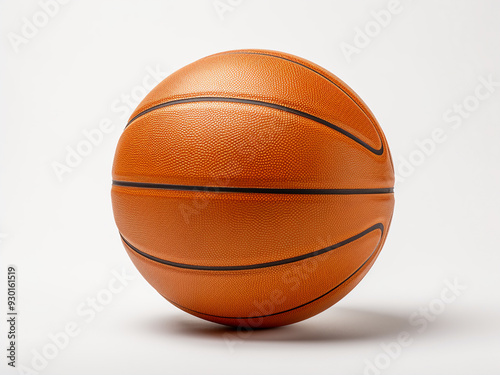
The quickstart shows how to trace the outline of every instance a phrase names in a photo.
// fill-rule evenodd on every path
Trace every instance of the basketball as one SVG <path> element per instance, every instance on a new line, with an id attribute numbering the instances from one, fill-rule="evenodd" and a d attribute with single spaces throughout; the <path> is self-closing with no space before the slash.
<path id="1" fill-rule="evenodd" d="M 152 90 L 134 111 L 118 143 L 113 164 L 112 204 L 115 219 L 125 250 L 143 277 L 170 303 L 192 315 L 225 325 L 258 328 L 282 326 L 307 319 L 327 309 L 348 294 L 362 279 L 373 265 L 386 239 L 394 207 L 394 170 L 386 138 L 373 114 L 355 92 L 330 72 L 304 59 L 284 53 L 264 50 L 237 50 L 208 56 L 173 73 Z"/>

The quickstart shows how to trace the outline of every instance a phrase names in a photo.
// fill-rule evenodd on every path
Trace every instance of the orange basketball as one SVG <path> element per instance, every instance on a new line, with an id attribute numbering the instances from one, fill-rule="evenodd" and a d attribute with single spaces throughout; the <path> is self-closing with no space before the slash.
<path id="1" fill-rule="evenodd" d="M 112 200 L 115 219 L 126 251 L 139 271 L 162 296 L 182 310 L 204 319 L 232 326 L 269 327 L 285 325 L 306 319 L 330 307 L 356 286 L 372 266 L 384 243 L 393 213 L 393 166 L 384 134 L 370 110 L 348 86 L 328 71 L 306 60 L 284 53 L 261 50 L 239 50 L 212 55 L 195 62 L 172 74 L 151 91 L 134 112 L 118 143 L 113 168 Z"/>

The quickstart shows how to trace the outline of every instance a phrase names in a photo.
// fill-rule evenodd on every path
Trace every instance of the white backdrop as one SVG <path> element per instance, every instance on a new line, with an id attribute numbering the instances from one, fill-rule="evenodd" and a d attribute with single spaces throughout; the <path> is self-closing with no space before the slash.
<path id="1" fill-rule="evenodd" d="M 83 374 L 305 374 L 500 374 L 500 301 L 498 297 L 500 249 L 500 146 L 500 2 L 491 0 L 463 1 L 400 0 L 342 1 L 255 0 L 113 1 L 4 1 L 0 1 L 0 107 L 0 220 L 1 262 L 0 311 L 6 311 L 7 264 L 15 264 L 18 275 L 17 368 L 11 368 L 2 354 L 0 373 Z M 387 136 L 397 169 L 396 210 L 388 240 L 376 264 L 359 286 L 336 306 L 305 322 L 278 329 L 247 333 L 234 331 L 191 317 L 169 304 L 138 275 L 121 245 L 112 215 L 110 200 L 111 166 L 116 143 L 131 111 L 150 87 L 182 66 L 212 53 L 241 48 L 273 49 L 295 54 L 325 67 L 350 85 L 374 111 Z M 1 317 L 0 347 L 5 354 L 8 327 L 6 314 Z M 94 144 L 85 141 L 91 134 Z"/>

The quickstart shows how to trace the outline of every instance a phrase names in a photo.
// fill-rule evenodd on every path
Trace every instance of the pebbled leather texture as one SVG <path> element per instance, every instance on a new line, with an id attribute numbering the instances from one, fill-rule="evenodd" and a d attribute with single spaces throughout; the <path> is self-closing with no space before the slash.
<path id="1" fill-rule="evenodd" d="M 227 325 L 243 325 L 259 328 L 289 324 L 311 317 L 336 303 L 358 284 L 376 259 L 387 236 L 394 205 L 394 193 L 380 190 L 394 186 L 393 166 L 386 139 L 374 116 L 362 101 L 348 86 L 326 70 L 306 60 L 279 52 L 259 50 L 226 51 L 201 59 L 172 74 L 151 91 L 134 112 L 118 143 L 113 168 L 112 198 L 114 215 L 127 252 L 139 271 L 160 294 L 180 309 L 201 318 Z"/>

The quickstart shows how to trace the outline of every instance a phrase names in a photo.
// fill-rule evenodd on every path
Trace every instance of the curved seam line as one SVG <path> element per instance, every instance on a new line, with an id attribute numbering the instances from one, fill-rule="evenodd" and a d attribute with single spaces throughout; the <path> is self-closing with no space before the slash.
<path id="1" fill-rule="evenodd" d="M 187 310 L 198 314 L 203 315 L 219 318 L 228 319 L 248 319 L 263 318 L 277 315 L 289 312 L 306 306 L 326 296 L 341 286 L 345 283 L 360 271 L 368 262 L 374 255 L 379 246 L 384 233 L 382 233 L 379 241 L 376 246 L 374 250 L 361 266 L 345 279 L 330 290 L 316 298 L 312 300 L 298 306 L 280 312 L 264 315 L 259 316 L 239 317 L 229 317 L 214 315 L 196 311 L 183 306 L 176 303 L 162 295 L 166 299 L 171 303 L 177 306 Z"/>
<path id="2" fill-rule="evenodd" d="M 235 98 L 231 97 L 193 97 L 191 98 L 187 98 L 174 100 L 159 104 L 149 108 L 141 112 L 132 118 L 130 120 L 126 126 L 125 129 L 140 117 L 157 109 L 179 104 L 194 102 L 229 102 L 246 104 L 262 106 L 280 110 L 300 116 L 324 125 L 342 134 L 364 147 L 364 148 L 377 155 L 382 155 L 384 151 L 384 146 L 382 141 L 380 149 L 376 149 L 354 135 L 342 128 L 327 121 L 308 113 L 273 103 L 248 99 Z"/>
<path id="3" fill-rule="evenodd" d="M 378 129 L 377 125 L 373 122 L 370 114 L 366 112 L 360 104 L 343 88 L 337 83 L 332 80 L 325 75 L 318 71 L 299 62 L 289 59 L 285 57 L 279 56 L 273 54 L 260 52 L 235 51 L 230 51 L 222 54 L 222 55 L 229 54 L 251 54 L 267 56 L 285 60 L 303 67 L 317 74 L 331 83 L 344 93 L 348 97 L 349 97 L 369 120 L 374 128 L 379 139 L 381 145 L 383 146 L 383 141 Z"/>
<path id="4" fill-rule="evenodd" d="M 394 193 L 394 188 L 340 189 L 307 189 L 285 188 L 264 188 L 242 187 L 212 186 L 178 185 L 173 184 L 151 183 L 136 182 L 113 180 L 111 185 L 119 186 L 152 189 L 158 189 L 178 191 L 188 191 L 222 193 L 247 193 L 270 194 L 287 194 L 310 195 L 355 195 L 378 194 L 390 194 Z"/>
<path id="5" fill-rule="evenodd" d="M 121 240 L 132 250 L 144 257 L 155 262 L 179 268 L 196 270 L 213 271 L 235 271 L 255 269 L 265 268 L 287 264 L 299 261 L 320 255 L 336 249 L 355 241 L 376 230 L 381 230 L 381 237 L 384 232 L 384 227 L 382 223 L 378 223 L 358 234 L 336 244 L 305 254 L 297 256 L 276 261 L 255 264 L 235 266 L 207 266 L 186 264 L 165 260 L 151 255 L 140 250 L 128 242 L 120 232 Z"/>

